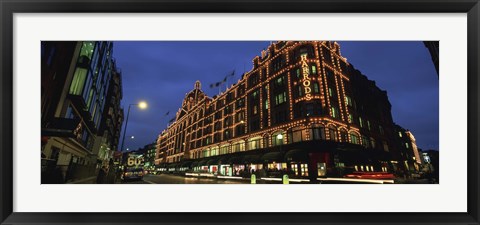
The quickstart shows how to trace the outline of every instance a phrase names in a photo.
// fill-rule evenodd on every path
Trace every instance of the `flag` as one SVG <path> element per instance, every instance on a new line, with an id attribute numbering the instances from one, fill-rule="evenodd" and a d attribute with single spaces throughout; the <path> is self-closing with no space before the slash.
<path id="1" fill-rule="evenodd" d="M 225 76 L 225 77 L 222 81 L 211 84 L 210 83 L 210 88 L 218 87 L 224 83 L 227 82 L 227 78 L 230 76 L 234 76 L 235 74 L 235 70 L 233 70 L 232 73 L 228 74 L 230 75 Z"/>
<path id="2" fill-rule="evenodd" d="M 168 122 L 171 123 L 175 121 L 175 118 L 173 118 Z"/>
<path id="3" fill-rule="evenodd" d="M 225 82 L 223 81 L 221 82 L 217 82 L 213 84 L 210 84 L 210 88 L 218 87 L 223 83 Z"/>
<path id="4" fill-rule="evenodd" d="M 165 116 L 169 115 L 169 110 L 165 115 Z"/>

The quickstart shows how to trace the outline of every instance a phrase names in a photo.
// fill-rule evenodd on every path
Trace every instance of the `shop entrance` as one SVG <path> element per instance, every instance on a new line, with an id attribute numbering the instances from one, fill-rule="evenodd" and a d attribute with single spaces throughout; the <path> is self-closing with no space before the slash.
<path id="1" fill-rule="evenodd" d="M 327 176 L 326 175 L 327 171 L 326 167 L 326 163 L 317 163 L 318 176 L 321 177 Z"/>

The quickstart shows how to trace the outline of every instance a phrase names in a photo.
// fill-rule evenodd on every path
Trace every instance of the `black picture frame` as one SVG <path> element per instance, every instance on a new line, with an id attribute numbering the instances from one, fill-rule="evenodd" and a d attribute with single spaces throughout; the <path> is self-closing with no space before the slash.
<path id="1" fill-rule="evenodd" d="M 258 0 L 254 1 L 244 0 L 148 0 L 139 1 L 131 0 L 92 0 L 88 1 L 28 0 L 0 0 L 1 14 L 1 34 L 0 47 L 2 51 L 0 63 L 1 72 L 0 81 L 1 87 L 0 96 L 1 102 L 0 139 L 1 147 L 0 188 L 0 199 L 1 205 L 0 218 L 3 224 L 210 224 L 214 223 L 233 224 L 373 224 L 480 224 L 479 195 L 479 185 L 478 122 L 479 106 L 478 102 L 479 74 L 479 21 L 480 7 L 479 0 L 380 0 L 304 0 L 300 1 L 290 0 Z M 468 161 L 468 213 L 260 213 L 97 213 L 27 213 L 13 212 L 13 164 L 12 160 L 13 150 L 13 66 L 13 13 L 81 13 L 79 12 L 100 13 L 123 13 L 127 12 L 146 13 L 162 12 L 175 13 L 272 13 L 276 12 L 289 13 L 337 12 L 342 13 L 467 13 L 468 17 Z"/>

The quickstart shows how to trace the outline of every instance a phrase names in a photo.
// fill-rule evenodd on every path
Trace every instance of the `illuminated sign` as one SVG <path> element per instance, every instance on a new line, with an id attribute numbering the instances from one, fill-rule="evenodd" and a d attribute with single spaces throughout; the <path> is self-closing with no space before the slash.
<path id="1" fill-rule="evenodd" d="M 127 166 L 131 167 L 135 166 L 136 167 L 140 166 L 144 164 L 144 160 L 143 156 L 140 155 L 136 155 L 130 154 L 127 160 Z"/>
<path id="2" fill-rule="evenodd" d="M 303 81 L 302 83 L 304 87 L 305 96 L 307 101 L 312 99 L 311 91 L 310 84 L 311 86 L 311 81 L 309 75 L 309 67 L 307 61 L 307 55 L 305 54 L 306 55 L 301 55 L 301 62 L 303 74 Z"/>

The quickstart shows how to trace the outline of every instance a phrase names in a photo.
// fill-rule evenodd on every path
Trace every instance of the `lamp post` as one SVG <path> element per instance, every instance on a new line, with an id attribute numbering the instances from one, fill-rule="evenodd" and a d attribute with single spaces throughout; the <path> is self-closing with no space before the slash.
<path id="1" fill-rule="evenodd" d="M 279 134 L 275 137 L 280 141 L 279 145 L 279 149 L 281 153 L 282 152 L 283 138 L 283 137 L 282 133 Z M 276 166 L 275 164 L 274 166 Z"/>
<path id="2" fill-rule="evenodd" d="M 136 104 L 129 104 L 128 111 L 127 110 L 127 115 L 124 129 L 123 134 L 121 149 L 119 149 L 123 152 L 124 143 L 125 139 L 126 131 L 128 123 L 129 116 L 130 110 L 132 105 L 137 106 L 141 109 L 146 109 L 147 107 L 147 103 L 143 101 L 140 102 Z M 133 136 L 132 137 L 133 139 Z"/>

